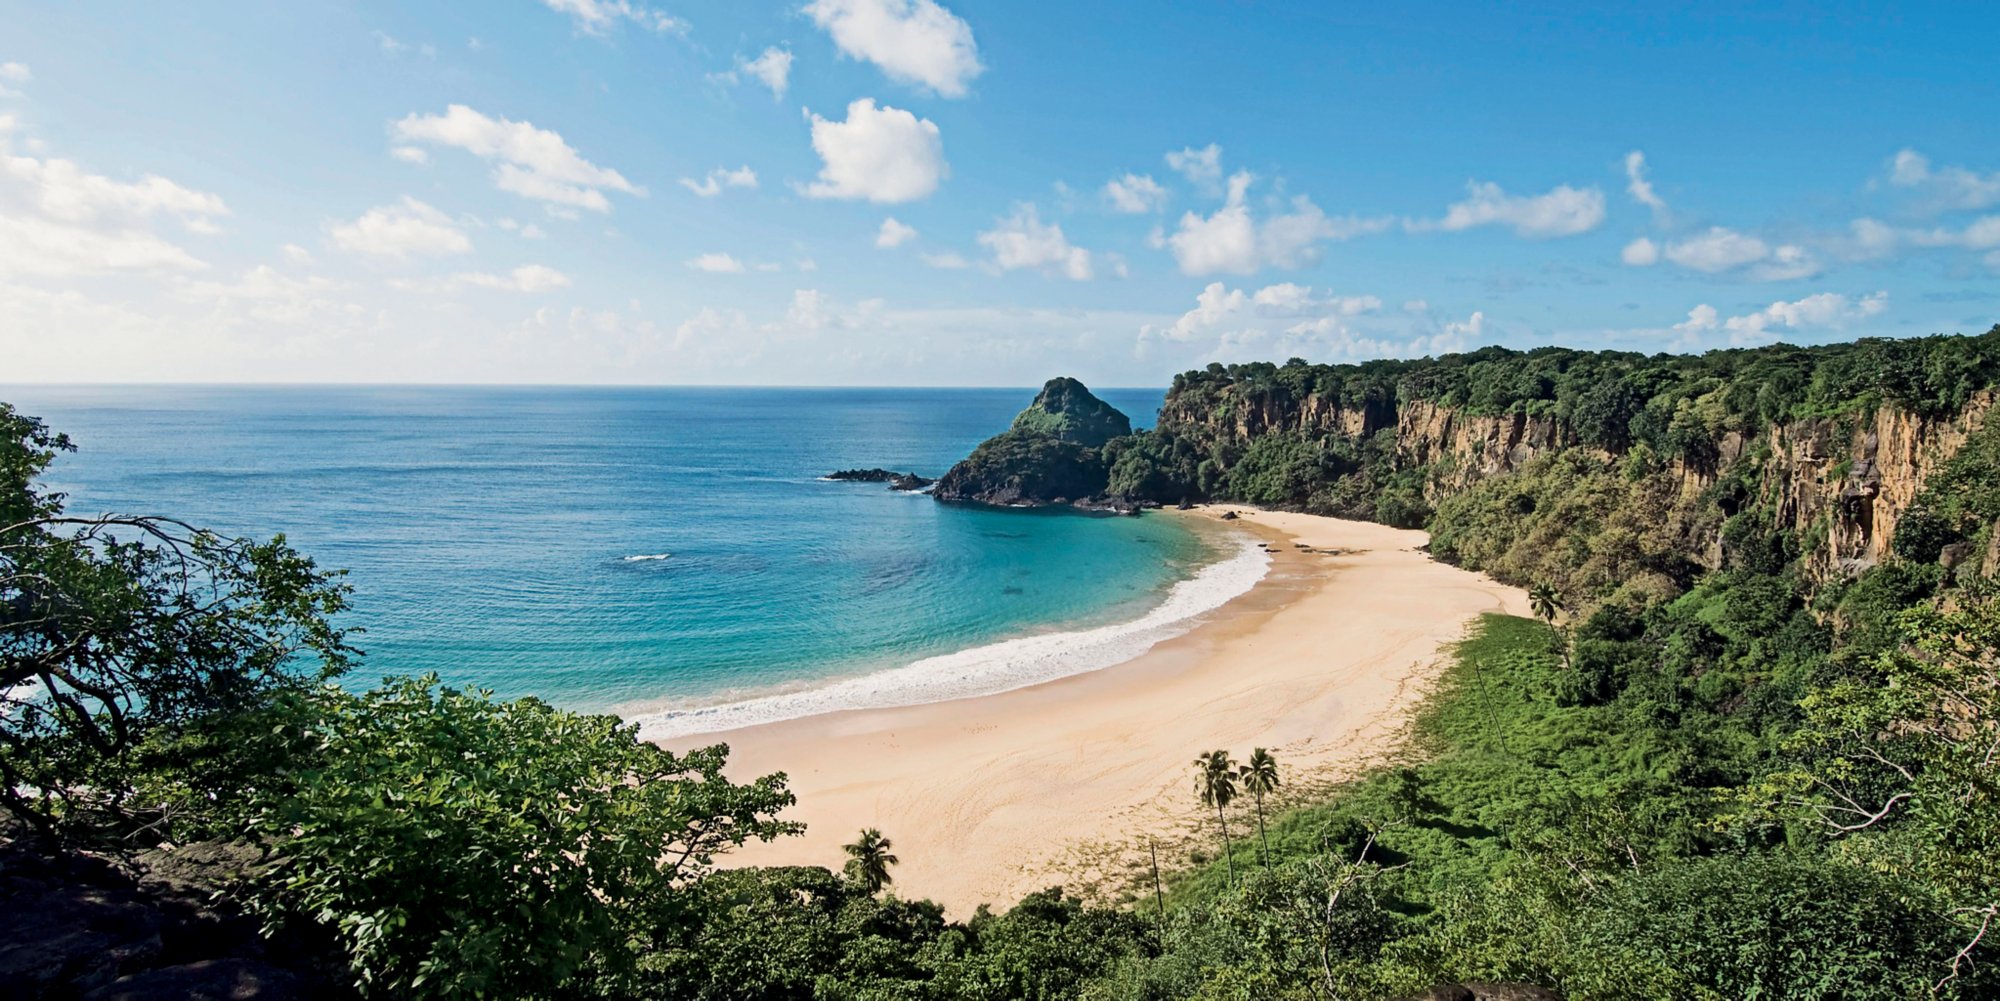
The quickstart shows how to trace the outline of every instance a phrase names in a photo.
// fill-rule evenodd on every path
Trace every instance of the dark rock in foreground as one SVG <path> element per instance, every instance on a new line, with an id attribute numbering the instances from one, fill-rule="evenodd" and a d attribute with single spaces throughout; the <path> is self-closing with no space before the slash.
<path id="1" fill-rule="evenodd" d="M 912 472 L 908 473 L 878 468 L 841 470 L 828 474 L 823 479 L 835 481 L 854 482 L 887 483 L 891 489 L 906 492 L 920 490 L 931 485 L 935 481 Z"/>

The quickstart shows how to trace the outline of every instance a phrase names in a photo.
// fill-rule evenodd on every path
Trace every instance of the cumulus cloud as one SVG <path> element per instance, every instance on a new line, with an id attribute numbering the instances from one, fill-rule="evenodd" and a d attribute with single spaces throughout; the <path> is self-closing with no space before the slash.
<path id="1" fill-rule="evenodd" d="M 1773 281 L 1797 279 L 1817 274 L 1821 268 L 1805 248 L 1790 243 L 1774 247 L 1759 238 L 1716 225 L 1699 234 L 1667 244 L 1662 253 L 1666 260 L 1682 267 L 1708 274 L 1740 271 L 1756 280 Z"/>
<path id="2" fill-rule="evenodd" d="M 630 182 L 618 171 L 589 163 L 556 132 L 538 128 L 531 123 L 492 118 L 466 106 L 454 104 L 442 115 L 410 115 L 392 125 L 392 134 L 404 143 L 424 143 L 461 149 L 495 163 L 494 182 L 502 190 L 553 205 L 609 212 L 608 190 L 642 197 L 646 190 Z"/>
<path id="3" fill-rule="evenodd" d="M 1732 343 L 1742 345 L 1765 343 L 1778 339 L 1781 331 L 1796 333 L 1844 329 L 1855 323 L 1879 315 L 1887 309 L 1888 292 L 1879 291 L 1869 295 L 1852 298 L 1841 293 L 1823 292 L 1793 301 L 1778 301 L 1752 313 L 1724 318 L 1711 305 L 1701 304 L 1690 310 L 1687 320 L 1672 327 L 1688 344 L 1711 332 L 1725 332 Z"/>
<path id="4" fill-rule="evenodd" d="M 400 161 L 416 165 L 428 164 L 429 158 L 428 152 L 421 147 L 409 146 L 397 146 L 390 149 L 390 156 Z"/>
<path id="5" fill-rule="evenodd" d="M 1656 193 L 1651 183 L 1646 176 L 1646 164 L 1643 152 L 1635 150 L 1627 154 L 1625 160 L 1625 168 L 1628 180 L 1627 191 L 1635 200 L 1651 209 L 1656 219 L 1663 221 L 1667 214 L 1667 206 L 1663 199 Z"/>
<path id="6" fill-rule="evenodd" d="M 207 267 L 204 261 L 154 231 L 155 226 L 169 221 L 188 231 L 203 234 L 216 232 L 215 218 L 230 214 L 220 196 L 192 189 L 151 173 L 135 181 L 122 181 L 93 173 L 69 160 L 16 154 L 11 147 L 18 125 L 11 116 L 0 116 L 0 275 L 26 275 L 49 278 L 118 274 L 195 272 Z M 28 79 L 24 66 L 6 79 Z M 29 149 L 40 149 L 38 141 L 28 139 Z"/>
<path id="7" fill-rule="evenodd" d="M 424 202 L 406 195 L 399 203 L 371 209 L 352 222 L 334 224 L 329 229 L 329 243 L 336 248 L 353 253 L 398 259 L 426 256 L 444 256 L 468 252 L 473 248 L 470 239 L 446 214 Z"/>
<path id="8" fill-rule="evenodd" d="M 1175 358 L 1221 360 L 1263 359 L 1290 355 L 1339 360 L 1432 354 L 1464 349 L 1469 338 L 1484 336 L 1484 315 L 1476 312 L 1466 321 L 1437 322 L 1424 310 L 1408 311 L 1400 318 L 1381 317 L 1382 301 L 1373 295 L 1335 295 L 1294 283 L 1273 284 L 1252 291 L 1213 281 L 1197 294 L 1194 307 L 1168 325 L 1146 324 L 1140 329 L 1140 351 L 1164 345 Z"/>
<path id="9" fill-rule="evenodd" d="M 0 84 L 6 83 L 23 84 L 31 82 L 33 77 L 30 68 L 25 64 L 18 62 L 5 62 L 0 64 Z M 16 92 L 3 85 L 0 85 L 0 96 L 16 96 Z"/>
<path id="10" fill-rule="evenodd" d="M 757 58 L 747 61 L 739 59 L 738 70 L 759 81 L 773 93 L 774 99 L 782 98 L 788 89 L 789 73 L 794 59 L 790 51 L 774 47 L 767 47 Z"/>
<path id="11" fill-rule="evenodd" d="M 1075 280 L 1090 280 L 1093 276 L 1092 254 L 1087 250 L 1071 245 L 1059 225 L 1041 222 L 1035 205 L 1023 203 L 1017 205 L 1010 216 L 999 221 L 995 228 L 978 234 L 977 242 L 991 250 L 993 266 L 1001 271 L 1030 269 Z"/>
<path id="12" fill-rule="evenodd" d="M 1982 209 L 2000 203 L 2000 171 L 1983 175 L 1959 166 L 1934 167 L 1927 157 L 1911 149 L 1898 151 L 1891 163 L 1889 181 L 1892 186 L 1914 190 L 1927 200 L 1930 208 L 1941 211 Z"/>
<path id="13" fill-rule="evenodd" d="M 205 233 L 213 228 L 211 219 L 231 214 L 223 200 L 216 195 L 191 189 L 156 175 L 146 175 L 134 182 L 123 182 L 89 172 L 70 160 L 13 155 L 0 144 L 0 183 L 26 196 L 47 217 L 69 223 L 139 222 L 161 215 L 175 217 L 187 228 Z"/>
<path id="14" fill-rule="evenodd" d="M 826 31 L 844 56 L 873 63 L 893 80 L 922 86 L 944 97 L 964 97 L 969 82 L 983 71 L 970 25 L 932 0 L 814 0 L 803 9 L 818 27 Z"/>
<path id="15" fill-rule="evenodd" d="M 717 168 L 710 171 L 703 179 L 681 178 L 679 183 L 698 196 L 705 198 L 715 197 L 725 188 L 739 188 L 754 189 L 758 187 L 758 179 L 754 171 L 746 165 L 732 170 Z"/>
<path id="16" fill-rule="evenodd" d="M 946 270 L 962 270 L 970 267 L 970 261 L 957 252 L 946 251 L 933 253 L 929 252 L 919 254 L 920 260 L 929 267 Z"/>
<path id="17" fill-rule="evenodd" d="M 885 204 L 915 201 L 930 196 L 949 173 L 937 125 L 904 110 L 887 106 L 877 107 L 873 99 L 861 99 L 849 104 L 845 121 L 828 120 L 809 113 L 813 147 L 824 163 L 817 179 L 802 190 L 812 198 L 859 199 Z"/>
<path id="18" fill-rule="evenodd" d="M 875 246 L 884 249 L 892 249 L 918 237 L 918 230 L 891 217 L 884 219 L 878 231 L 875 241 Z"/>
<path id="19" fill-rule="evenodd" d="M 1207 190 L 1218 190 L 1222 175 L 1221 158 L 1222 149 L 1218 144 L 1212 143 L 1200 149 L 1189 147 L 1165 154 L 1165 160 L 1169 167 L 1179 173 L 1189 181 Z"/>
<path id="20" fill-rule="evenodd" d="M 703 254 L 694 258 L 688 258 L 688 265 L 695 270 L 705 270 L 711 274 L 741 274 L 747 270 L 778 270 L 778 264 L 746 264 L 731 254 Z"/>
<path id="21" fill-rule="evenodd" d="M 100 230 L 37 217 L 0 215 L 0 275 L 56 277 L 145 272 L 193 272 L 207 266 L 184 249 L 149 232 L 127 228 Z"/>
<path id="22" fill-rule="evenodd" d="M 1563 184 L 1543 194 L 1530 196 L 1508 195 L 1497 183 L 1468 181 L 1468 198 L 1449 206 L 1442 220 L 1411 223 L 1411 229 L 1439 229 L 1453 232 L 1489 225 L 1507 225 L 1520 237 L 1542 239 L 1576 235 L 1594 229 L 1605 218 L 1605 202 L 1602 192 L 1596 188 L 1578 189 Z"/>
<path id="23" fill-rule="evenodd" d="M 626 0 L 543 0 L 544 5 L 557 12 L 569 14 L 578 33 L 601 37 L 607 35 L 622 23 L 628 23 L 649 31 L 660 33 L 684 34 L 689 29 L 686 22 L 656 9 Z"/>
<path id="24" fill-rule="evenodd" d="M 1169 196 L 1168 191 L 1149 175 L 1140 175 L 1128 172 L 1121 177 L 1115 178 L 1105 184 L 1101 192 L 1107 203 L 1116 211 L 1129 214 L 1136 214 L 1157 211 L 1163 208 Z"/>
<path id="25" fill-rule="evenodd" d="M 262 322 L 298 325 L 344 311 L 349 307 L 333 296 L 343 285 L 327 278 L 315 276 L 296 278 L 285 275 L 268 265 L 258 265 L 230 282 L 191 281 L 177 291 L 181 299 L 200 304 L 226 314 L 239 314 Z"/>
<path id="26" fill-rule="evenodd" d="M 517 267 L 504 274 L 471 272 L 454 275 L 451 280 L 457 284 L 530 294 L 548 292 L 570 287 L 573 281 L 565 274 L 545 265 L 532 264 Z"/>
<path id="27" fill-rule="evenodd" d="M 1621 259 L 1626 265 L 1641 267 L 1654 265 L 1659 259 L 1659 248 L 1650 238 L 1640 237 L 1627 244 L 1621 251 Z"/>
<path id="28" fill-rule="evenodd" d="M 1161 236 L 1161 243 L 1170 248 L 1182 272 L 1187 275 L 1250 274 L 1266 266 L 1292 268 L 1312 262 L 1319 253 L 1318 243 L 1328 240 L 1343 240 L 1384 230 L 1392 223 L 1388 219 L 1330 218 L 1304 195 L 1291 199 L 1289 212 L 1279 212 L 1258 221 L 1247 202 L 1247 193 L 1255 178 L 1245 171 L 1231 176 L 1225 205 L 1206 218 L 1191 210 L 1183 215 L 1174 234 Z"/>

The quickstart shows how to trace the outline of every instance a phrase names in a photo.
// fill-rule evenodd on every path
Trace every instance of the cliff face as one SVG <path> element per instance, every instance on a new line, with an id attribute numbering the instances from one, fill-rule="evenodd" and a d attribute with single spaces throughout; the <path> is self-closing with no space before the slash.
<path id="1" fill-rule="evenodd" d="M 1668 469 L 1679 481 L 1681 504 L 1693 508 L 1727 475 L 1748 476 L 1758 501 L 1775 512 L 1776 526 L 1794 531 L 1807 546 L 1816 576 L 1855 572 L 1879 562 L 1926 479 L 1957 452 L 1994 406 L 1995 393 L 1979 391 L 1959 413 L 1938 420 L 1890 405 L 1869 414 L 1811 418 L 1780 424 L 1754 436 L 1728 431 L 1713 440 L 1714 459 L 1697 464 L 1675 459 Z M 1359 439 L 1393 428 L 1396 464 L 1424 469 L 1424 494 L 1433 503 L 1491 477 L 1512 473 L 1540 458 L 1580 446 L 1575 431 L 1553 417 L 1473 414 L 1425 400 L 1357 407 L 1332 404 L 1312 394 L 1291 400 L 1273 394 L 1224 393 L 1200 399 L 1171 395 L 1160 413 L 1159 430 L 1200 443 L 1211 454 L 1242 454 L 1258 436 L 1289 431 L 1314 439 Z M 1721 547 L 1718 537 L 1688 556 L 1708 566 L 1720 565 Z M 1723 499 L 1723 515 L 1743 502 Z M 1614 460 L 1623 454 L 1592 450 L 1601 457 Z"/>

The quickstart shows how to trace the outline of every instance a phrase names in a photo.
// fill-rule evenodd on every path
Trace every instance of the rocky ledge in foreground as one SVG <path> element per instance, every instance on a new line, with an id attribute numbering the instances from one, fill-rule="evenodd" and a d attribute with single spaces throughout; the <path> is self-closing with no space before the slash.
<path id="1" fill-rule="evenodd" d="M 1131 434 L 1130 418 L 1100 399 L 1074 378 L 1052 378 L 1027 409 L 1016 417 L 1010 429 L 982 443 L 938 480 L 932 495 L 939 500 L 1013 507 L 1069 506 L 1085 510 L 1132 514 L 1155 504 L 1107 494 L 1108 464 L 1102 451 L 1108 442 Z"/>
<path id="2" fill-rule="evenodd" d="M 887 483 L 892 490 L 907 492 L 920 490 L 932 485 L 935 481 L 911 472 L 907 473 L 878 468 L 841 470 L 825 475 L 824 479 L 835 481 L 852 482 Z"/>

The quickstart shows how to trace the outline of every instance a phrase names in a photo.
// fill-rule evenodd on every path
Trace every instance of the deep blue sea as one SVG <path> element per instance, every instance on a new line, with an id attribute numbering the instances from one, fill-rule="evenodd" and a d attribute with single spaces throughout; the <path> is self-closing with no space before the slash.
<path id="1" fill-rule="evenodd" d="M 1131 518 L 961 508 L 867 484 L 822 481 L 832 469 L 879 466 L 936 476 L 982 439 L 1005 428 L 1034 390 L 330 387 L 27 387 L 0 388 L 0 398 L 68 433 L 80 449 L 54 466 L 48 485 L 69 494 L 71 511 L 170 514 L 229 535 L 284 535 L 325 566 L 347 568 L 365 661 L 355 683 L 418 671 L 574 708 L 638 714 L 669 733 L 850 706 L 919 701 L 1008 687 L 1121 659 L 1255 579 L 1245 548 L 1168 513 Z M 1161 390 L 1103 390 L 1099 394 L 1146 426 L 1158 412 Z M 750 706 L 689 715 L 685 709 L 744 702 Z"/>

